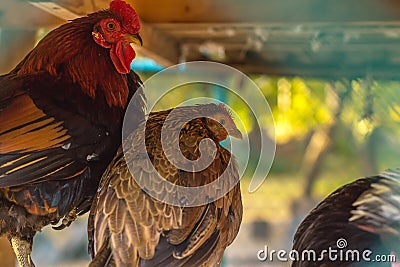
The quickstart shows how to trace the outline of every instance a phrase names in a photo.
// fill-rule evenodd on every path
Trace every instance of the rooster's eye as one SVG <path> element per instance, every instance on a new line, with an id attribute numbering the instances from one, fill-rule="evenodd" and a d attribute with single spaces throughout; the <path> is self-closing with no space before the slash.
<path id="1" fill-rule="evenodd" d="M 110 22 L 106 24 L 107 28 L 110 30 L 114 30 L 115 28 L 115 24 L 112 22 Z"/>
<path id="2" fill-rule="evenodd" d="M 225 124 L 225 120 L 223 119 L 221 119 L 220 122 L 221 125 L 224 125 Z"/>

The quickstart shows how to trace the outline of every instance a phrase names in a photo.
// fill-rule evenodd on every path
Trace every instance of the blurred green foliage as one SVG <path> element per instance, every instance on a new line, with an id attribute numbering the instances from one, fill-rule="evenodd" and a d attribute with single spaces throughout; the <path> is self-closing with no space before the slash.
<path id="1" fill-rule="evenodd" d="M 297 192 L 302 192 L 306 178 L 301 172 L 305 152 L 312 135 L 319 130 L 331 127 L 336 127 L 329 137 L 329 144 L 324 154 L 324 159 L 321 164 L 319 177 L 314 188 L 314 196 L 320 198 L 333 190 L 338 186 L 361 176 L 370 175 L 388 168 L 398 166 L 398 159 L 400 155 L 400 142 L 398 137 L 400 133 L 400 98 L 398 81 L 376 81 L 369 78 L 350 81 L 344 80 L 334 81 L 297 77 L 276 77 L 260 75 L 253 75 L 252 79 L 258 86 L 269 103 L 273 116 L 274 122 L 268 121 L 268 116 L 255 118 L 246 104 L 236 95 L 226 92 L 224 101 L 230 106 L 232 106 L 242 122 L 246 132 L 250 134 L 255 128 L 256 123 L 273 138 L 275 133 L 277 145 L 276 156 L 268 179 L 264 186 L 271 186 L 271 180 L 277 175 L 283 175 L 288 179 L 300 181 Z M 165 95 L 157 105 L 157 110 L 173 106 L 189 99 L 206 96 L 211 98 L 223 95 L 220 91 L 225 89 L 206 84 L 189 84 L 174 89 L 174 93 Z M 240 84 L 241 96 L 253 94 L 251 87 Z M 158 94 L 157 89 L 148 87 L 147 94 Z M 266 110 L 261 106 L 255 106 L 251 103 L 253 109 Z M 146 74 L 141 74 L 144 81 L 152 75 Z M 168 84 L 168 79 L 179 79 L 179 77 L 167 77 L 164 82 Z M 236 86 L 237 80 L 232 76 L 231 84 Z M 275 123 L 275 128 L 271 127 L 271 123 Z"/>
<path id="2" fill-rule="evenodd" d="M 305 214 L 319 201 L 340 186 L 362 176 L 375 174 L 379 171 L 399 166 L 400 150 L 400 96 L 399 91 L 400 81 L 376 81 L 368 79 L 349 81 L 331 81 L 294 77 L 275 77 L 259 75 L 251 77 L 261 90 L 270 106 L 275 121 L 270 121 L 267 115 L 255 118 L 246 104 L 237 96 L 228 93 L 225 89 L 206 84 L 191 84 L 178 87 L 160 99 L 155 108 L 155 110 L 169 108 L 196 97 L 223 97 L 227 104 L 234 108 L 237 116 L 243 123 L 244 131 L 251 135 L 255 128 L 256 122 L 272 138 L 276 135 L 277 147 L 274 162 L 267 178 L 261 187 L 255 193 L 249 193 L 250 175 L 241 180 L 244 209 L 243 224 L 263 220 L 283 226 L 285 236 L 279 236 L 279 240 L 287 240 L 289 247 L 292 232 Z M 87 265 L 86 240 L 83 235 L 75 250 L 71 250 L 71 241 L 58 233 L 47 229 L 44 234 L 37 236 L 37 243 L 42 243 L 34 249 L 35 260 L 47 266 L 52 266 L 67 254 L 65 248 L 72 253 L 81 252 L 81 256 L 73 255 L 75 260 L 79 258 L 84 262 L 77 263 L 77 267 Z M 328 131 L 330 140 L 322 161 L 318 162 L 320 171 L 313 187 L 311 205 L 301 205 L 308 202 L 303 198 L 303 191 L 308 181 L 306 175 L 301 171 L 306 163 L 304 155 L 315 132 L 333 127 L 335 131 Z M 147 97 L 159 96 L 161 87 L 180 77 L 166 77 L 156 88 L 146 88 Z M 74 223 L 68 230 L 67 235 L 79 236 L 86 231 L 84 223 Z M 54 234 L 58 237 L 51 237 L 59 246 L 58 251 L 54 252 L 54 259 L 44 256 L 55 244 L 39 240 Z M 247 86 L 241 86 L 241 96 L 250 95 L 254 93 Z M 143 80 L 151 77 L 150 73 L 139 73 Z M 252 107 L 261 111 L 266 107 L 256 106 Z M 76 227 L 80 228 L 78 233 L 71 233 Z M 233 78 L 231 84 L 238 82 Z M 276 132 L 271 126 L 274 122 Z M 197 101 L 186 103 L 193 104 Z"/>

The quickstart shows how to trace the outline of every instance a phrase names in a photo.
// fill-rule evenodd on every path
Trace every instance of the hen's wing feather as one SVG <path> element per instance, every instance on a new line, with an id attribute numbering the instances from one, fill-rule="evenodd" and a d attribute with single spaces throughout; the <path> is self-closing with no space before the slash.
<path id="1" fill-rule="evenodd" d="M 133 177 L 143 182 L 147 189 L 158 191 L 162 197 L 163 192 L 168 193 L 171 189 L 155 182 L 154 176 L 158 176 L 157 171 L 148 163 L 147 156 L 139 152 L 139 144 L 143 141 L 143 137 L 138 130 L 135 135 L 126 141 L 134 144 L 126 153 L 128 160 L 128 164 L 132 164 L 132 177 L 128 169 L 127 163 L 121 149 L 108 169 L 104 174 L 98 197 L 93 204 L 89 221 L 89 236 L 93 238 L 89 243 L 92 255 L 102 253 L 99 248 L 104 248 L 104 243 L 111 239 L 110 245 L 113 252 L 113 259 L 119 264 L 147 266 L 194 266 L 218 264 L 222 257 L 224 249 L 232 242 L 238 231 L 241 220 L 242 209 L 239 184 L 225 196 L 215 202 L 199 207 L 189 207 L 183 208 L 166 204 L 153 198 L 144 192 L 135 181 Z M 212 182 L 226 170 L 225 174 L 228 179 L 224 180 L 224 186 L 230 186 L 239 180 L 236 163 L 228 165 L 231 154 L 221 147 L 216 156 L 216 160 L 205 171 L 192 173 L 179 170 L 169 164 L 153 165 L 162 166 L 158 171 L 163 174 L 163 178 L 175 184 L 190 186 L 199 186 Z M 150 158 L 155 159 L 158 155 L 162 155 L 162 146 L 158 144 L 157 131 L 153 131 L 145 138 L 154 143 L 149 144 Z M 230 205 L 236 205 L 236 212 Z M 104 255 L 108 255 L 108 251 L 103 250 Z M 197 155 L 184 155 L 193 158 Z M 127 213 L 120 216 L 121 211 Z M 97 266 L 94 261 L 91 266 Z M 200 140 L 205 137 L 199 135 Z"/>
<path id="2" fill-rule="evenodd" d="M 179 225 L 180 221 L 181 212 L 179 207 L 173 207 L 163 203 L 159 202 L 146 194 L 133 179 L 130 174 L 121 150 L 110 167 L 105 173 L 100 188 L 108 186 L 107 190 L 102 190 L 91 209 L 97 211 L 89 224 L 89 229 L 96 229 L 96 236 L 94 236 L 94 247 L 98 248 L 110 239 L 110 244 L 113 249 L 114 256 L 114 261 L 125 264 L 138 262 L 138 255 L 142 258 L 152 258 L 160 235 L 159 229 L 170 229 Z M 153 173 L 149 171 L 147 164 L 143 159 L 135 159 L 135 168 L 141 175 L 140 179 L 151 181 Z M 168 219 L 163 219 L 165 214 L 169 214 Z"/>

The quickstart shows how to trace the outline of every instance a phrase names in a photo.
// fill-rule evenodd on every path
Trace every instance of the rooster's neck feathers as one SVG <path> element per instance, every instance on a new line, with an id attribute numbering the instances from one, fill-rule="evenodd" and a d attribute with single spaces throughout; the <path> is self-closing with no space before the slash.
<path id="1" fill-rule="evenodd" d="M 57 28 L 44 37 L 38 44 L 13 71 L 19 74 L 32 74 L 41 71 L 46 71 L 54 76 L 69 77 L 72 82 L 79 84 L 83 92 L 95 99 L 100 89 L 104 95 L 109 106 L 116 106 L 125 107 L 127 103 L 129 93 L 126 75 L 118 73 L 113 64 L 110 57 L 109 50 L 99 46 L 93 41 L 92 34 L 93 27 L 95 23 L 102 19 L 115 16 L 111 12 L 107 11 L 100 11 L 81 18 L 76 19 Z"/>

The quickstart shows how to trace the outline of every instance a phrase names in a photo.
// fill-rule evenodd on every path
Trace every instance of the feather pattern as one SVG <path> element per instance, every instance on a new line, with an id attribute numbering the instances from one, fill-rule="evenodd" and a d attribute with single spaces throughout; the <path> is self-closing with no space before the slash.
<path id="1" fill-rule="evenodd" d="M 345 239 L 347 243 L 346 250 L 356 250 L 362 252 L 368 249 L 372 251 L 371 260 L 377 255 L 389 255 L 393 253 L 400 256 L 400 170 L 390 170 L 380 175 L 359 179 L 338 189 L 321 202 L 303 221 L 297 230 L 294 239 L 293 249 L 301 252 L 307 250 L 314 250 L 319 257 L 322 251 L 329 248 L 338 249 L 336 242 L 340 239 Z M 382 266 L 391 266 L 389 262 L 367 262 L 363 259 L 357 262 L 349 260 L 329 260 L 327 252 L 323 258 L 313 262 L 300 260 L 293 262 L 292 266 L 336 266 Z"/>
<path id="2" fill-rule="evenodd" d="M 92 205 L 88 223 L 89 239 L 89 250 L 94 259 L 90 266 L 100 266 L 98 258 L 109 257 L 112 266 L 200 266 L 220 265 L 224 251 L 237 235 L 242 217 L 242 207 L 238 172 L 236 163 L 228 165 L 229 161 L 233 157 L 228 150 L 224 149 L 208 129 L 201 116 L 206 114 L 212 106 L 206 105 L 183 107 L 174 109 L 183 118 L 188 115 L 199 114 L 199 118 L 191 121 L 188 130 L 178 135 L 170 135 L 168 142 L 179 142 L 183 154 L 188 158 L 195 159 L 199 157 L 199 144 L 205 137 L 214 140 L 217 150 L 214 161 L 208 168 L 198 172 L 190 172 L 181 170 L 168 161 L 161 145 L 161 131 L 164 122 L 171 110 L 151 113 L 146 124 L 141 124 L 138 130 L 131 134 L 125 141 L 129 146 L 124 155 L 121 148 L 104 174 L 100 185 L 101 189 Z M 227 169 L 226 187 L 234 184 L 233 189 L 227 190 L 227 194 L 217 201 L 197 207 L 182 207 L 169 205 L 153 198 L 140 188 L 136 181 L 144 182 L 145 187 L 160 193 L 159 197 L 170 193 L 172 189 L 152 178 L 159 175 L 173 184 L 184 186 L 199 186 L 210 183 L 220 177 Z M 123 227 L 124 231 L 120 232 L 121 227 L 115 226 L 116 205 L 125 210 L 126 215 Z M 146 149 L 153 166 L 149 166 L 146 152 L 139 149 L 140 143 L 146 141 Z M 185 145 L 187 138 L 195 138 L 197 141 L 191 141 L 189 146 Z M 132 164 L 131 172 L 127 171 L 128 164 Z M 108 250 L 103 248 L 108 245 Z"/>

